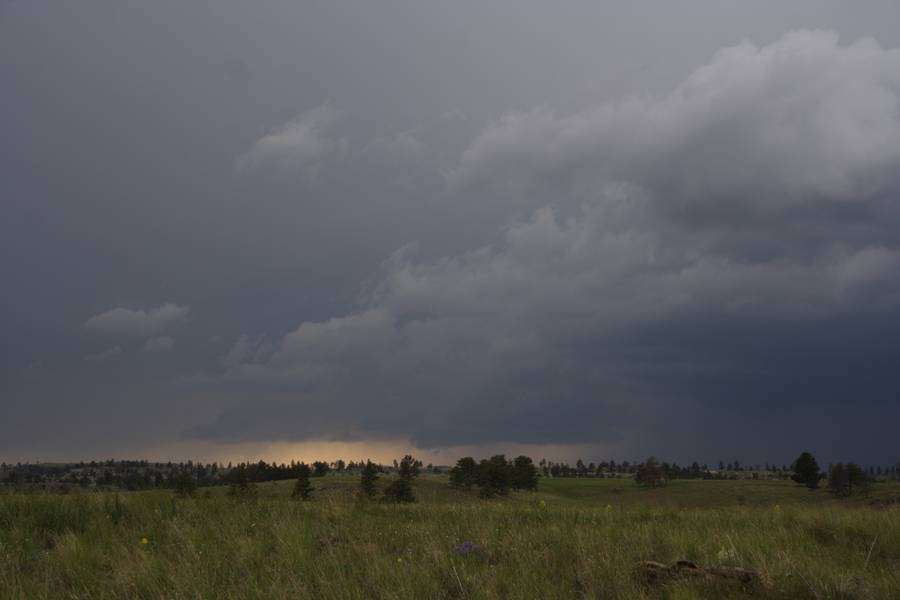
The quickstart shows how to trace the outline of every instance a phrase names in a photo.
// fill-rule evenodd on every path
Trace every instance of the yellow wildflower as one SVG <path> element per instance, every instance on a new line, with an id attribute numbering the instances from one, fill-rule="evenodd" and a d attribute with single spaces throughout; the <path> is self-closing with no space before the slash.
<path id="1" fill-rule="evenodd" d="M 140 542 L 142 545 L 146 545 L 149 544 L 149 541 L 147 537 L 142 537 L 144 538 L 141 538 Z"/>

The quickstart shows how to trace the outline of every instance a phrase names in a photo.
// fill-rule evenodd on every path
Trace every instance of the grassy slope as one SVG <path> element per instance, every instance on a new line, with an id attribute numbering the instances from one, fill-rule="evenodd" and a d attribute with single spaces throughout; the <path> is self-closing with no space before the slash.
<path id="1" fill-rule="evenodd" d="M 306 503 L 289 501 L 291 482 L 262 485 L 256 502 L 239 503 L 227 498 L 219 487 L 209 497 L 175 501 L 167 492 L 111 494 L 0 496 L 0 598 L 626 598 L 663 597 L 900 598 L 900 508 L 872 509 L 863 501 L 839 503 L 822 491 L 811 493 L 784 482 L 679 482 L 661 490 L 640 490 L 627 480 L 541 480 L 541 492 L 487 502 L 447 488 L 445 478 L 426 476 L 416 483 L 419 503 L 404 506 L 358 501 L 354 495 L 356 479 L 333 477 L 314 480 L 316 500 Z M 754 589 L 696 583 L 647 589 L 634 575 L 634 563 L 647 559 L 669 562 L 683 557 L 705 564 L 733 564 L 761 571 L 765 583 Z M 451 549 L 465 540 L 482 545 L 482 552 L 459 556 Z M 900 486 L 883 485 L 876 495 L 900 495 Z"/>

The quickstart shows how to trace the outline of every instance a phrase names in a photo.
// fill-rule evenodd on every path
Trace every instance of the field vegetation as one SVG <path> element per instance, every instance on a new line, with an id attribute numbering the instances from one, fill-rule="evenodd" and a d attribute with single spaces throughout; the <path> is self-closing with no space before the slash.
<path id="1" fill-rule="evenodd" d="M 789 481 L 755 480 L 675 481 L 660 487 L 639 486 L 631 479 L 577 478 L 541 478 L 537 492 L 517 491 L 484 500 L 476 490 L 449 486 L 448 476 L 424 472 L 411 482 L 416 502 L 386 502 L 378 499 L 397 481 L 395 474 L 376 478 L 372 495 L 361 490 L 359 476 L 333 475 L 310 478 L 305 501 L 292 480 L 252 484 L 242 494 L 222 485 L 178 497 L 170 490 L 126 492 L 74 490 L 67 494 L 0 493 L 0 594 L 5 599 L 76 598 L 314 598 L 319 599 L 394 598 L 898 598 L 900 590 L 900 483 L 877 482 L 867 494 L 842 498 L 823 489 L 813 490 Z M 754 572 L 753 582 L 698 577 L 648 581 L 639 566 L 643 560 L 669 565 L 685 559 L 702 566 L 740 567 Z"/>

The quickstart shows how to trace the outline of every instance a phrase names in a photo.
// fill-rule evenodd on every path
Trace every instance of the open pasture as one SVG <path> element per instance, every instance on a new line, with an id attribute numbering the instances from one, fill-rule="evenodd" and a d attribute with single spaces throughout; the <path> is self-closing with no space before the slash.
<path id="1" fill-rule="evenodd" d="M 542 479 L 538 493 L 517 493 L 499 500 L 479 500 L 476 493 L 449 489 L 444 476 L 424 475 L 415 482 L 417 503 L 399 505 L 359 499 L 356 477 L 314 477 L 313 501 L 290 500 L 291 482 L 258 485 L 256 498 L 238 501 L 227 496 L 225 487 L 199 491 L 195 498 L 175 499 L 170 492 L 39 494 L 0 494 L 0 594 L 5 599 L 66 598 L 416 598 L 900 598 L 900 506 L 874 507 L 871 499 L 900 497 L 900 485 L 879 483 L 870 497 L 838 502 L 822 490 L 812 492 L 782 481 L 684 481 L 654 490 L 641 489 L 628 479 Z M 644 581 L 635 566 L 646 559 L 668 564 L 683 558 L 704 566 L 720 565 L 748 568 L 759 574 L 754 584 L 698 578 L 653 585 Z"/>

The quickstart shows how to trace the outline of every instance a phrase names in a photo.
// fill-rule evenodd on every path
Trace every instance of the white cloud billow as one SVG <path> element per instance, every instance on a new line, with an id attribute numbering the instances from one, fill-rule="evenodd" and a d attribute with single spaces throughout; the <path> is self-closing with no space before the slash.
<path id="1" fill-rule="evenodd" d="M 115 335 L 127 335 L 139 337 L 147 337 L 155 335 L 168 328 L 185 320 L 190 312 L 189 306 L 180 306 L 174 303 L 167 303 L 159 307 L 146 310 L 118 307 L 91 317 L 85 322 L 84 327 L 89 331 L 93 333 Z"/>
<path id="2" fill-rule="evenodd" d="M 896 166 L 900 158 L 900 95 L 900 50 L 885 50 L 869 38 L 842 47 L 835 33 L 799 30 L 762 49 L 747 42 L 721 51 L 668 95 L 661 98 L 637 98 L 606 104 L 565 118 L 545 109 L 507 115 L 482 133 L 464 153 L 451 181 L 457 186 L 512 180 L 524 185 L 556 176 L 573 185 L 600 179 L 630 181 L 684 203 L 731 202 L 740 199 L 766 207 L 781 207 L 815 196 L 830 198 L 864 198 L 896 182 Z"/>
<path id="3" fill-rule="evenodd" d="M 288 170 L 298 170 L 310 176 L 315 176 L 321 169 L 325 161 L 331 157 L 340 157 L 346 150 L 345 141 L 327 135 L 340 117 L 340 112 L 327 103 L 300 114 L 255 142 L 249 151 L 238 158 L 237 165 L 239 170 L 249 170 L 262 168 L 268 166 Z"/>

